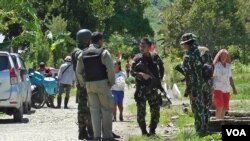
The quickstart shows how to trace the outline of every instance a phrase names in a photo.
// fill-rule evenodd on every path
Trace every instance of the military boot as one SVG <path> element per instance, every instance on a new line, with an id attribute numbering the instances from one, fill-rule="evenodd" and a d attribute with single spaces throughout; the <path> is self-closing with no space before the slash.
<path id="1" fill-rule="evenodd" d="M 139 125 L 143 136 L 145 135 L 146 137 L 148 134 L 146 127 L 146 124 L 141 124 L 143 125 Z"/>
<path id="2" fill-rule="evenodd" d="M 55 108 L 61 108 L 61 102 L 62 98 L 61 97 L 57 97 L 57 107 Z"/>
<path id="3" fill-rule="evenodd" d="M 155 133 L 156 126 L 154 125 L 150 125 L 149 136 L 153 136 L 157 133 Z"/>
<path id="4" fill-rule="evenodd" d="M 68 97 L 65 97 L 64 102 L 64 109 L 68 109 L 68 105 L 67 107 L 69 99 Z"/>
<path id="5" fill-rule="evenodd" d="M 157 133 L 155 133 L 155 129 L 150 129 L 149 136 L 153 136 Z"/>
<path id="6" fill-rule="evenodd" d="M 87 129 L 89 140 L 93 140 L 94 136 L 94 134 L 93 130 L 92 125 L 88 126 L 87 125 Z"/>
<path id="7" fill-rule="evenodd" d="M 80 130 L 79 128 L 79 132 L 78 139 L 81 140 L 88 140 L 89 138 L 88 134 L 86 130 L 87 129 L 82 128 Z"/>
<path id="8" fill-rule="evenodd" d="M 121 138 L 121 137 L 113 132 L 112 131 L 113 138 Z"/>

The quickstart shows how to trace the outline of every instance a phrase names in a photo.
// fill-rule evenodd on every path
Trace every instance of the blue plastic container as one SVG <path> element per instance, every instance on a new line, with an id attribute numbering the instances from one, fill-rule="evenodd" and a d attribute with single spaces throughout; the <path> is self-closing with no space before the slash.
<path id="1" fill-rule="evenodd" d="M 58 88 L 56 80 L 52 77 L 45 77 L 43 83 L 45 90 L 48 95 L 52 95 L 57 94 Z"/>
<path id="2" fill-rule="evenodd" d="M 40 73 L 36 71 L 35 71 L 31 73 L 30 79 L 31 85 L 36 85 L 41 86 L 43 84 L 44 76 Z"/>

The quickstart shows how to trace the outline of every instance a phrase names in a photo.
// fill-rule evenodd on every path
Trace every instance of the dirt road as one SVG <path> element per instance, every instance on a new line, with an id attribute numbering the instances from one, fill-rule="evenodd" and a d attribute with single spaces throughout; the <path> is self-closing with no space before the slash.
<path id="1" fill-rule="evenodd" d="M 78 133 L 77 120 L 77 105 L 75 102 L 75 97 L 71 97 L 69 104 L 70 109 L 55 109 L 47 108 L 46 106 L 40 109 L 32 109 L 31 113 L 27 115 L 24 115 L 24 119 L 22 123 L 14 123 L 12 116 L 5 115 L 0 118 L 0 141 L 73 141 L 77 140 Z M 113 123 L 113 131 L 123 137 L 119 140 L 126 140 L 128 136 L 133 134 L 135 135 L 140 133 L 136 123 L 136 116 L 129 113 L 126 108 L 130 104 L 134 103 L 133 98 L 133 89 L 126 89 L 126 95 L 124 101 L 125 106 L 124 117 L 124 122 L 120 122 L 118 121 Z"/>
<path id="2" fill-rule="evenodd" d="M 23 123 L 14 123 L 12 117 L 7 115 L 0 117 L 0 141 L 74 141 L 78 140 L 77 113 L 77 105 L 75 102 L 75 97 L 71 97 L 69 104 L 70 109 L 55 109 L 47 108 L 46 106 L 40 109 L 32 109 L 32 112 L 28 115 L 24 115 Z M 124 141 L 128 139 L 129 136 L 134 135 L 140 135 L 141 133 L 138 126 L 136 122 L 136 115 L 129 112 L 127 108 L 128 105 L 135 104 L 133 97 L 134 88 L 127 88 L 126 91 L 124 101 L 124 122 L 116 121 L 118 122 L 113 122 L 113 131 L 122 137 L 120 140 Z M 166 129 L 160 125 L 157 129 L 157 133 L 164 135 L 166 131 Z"/>

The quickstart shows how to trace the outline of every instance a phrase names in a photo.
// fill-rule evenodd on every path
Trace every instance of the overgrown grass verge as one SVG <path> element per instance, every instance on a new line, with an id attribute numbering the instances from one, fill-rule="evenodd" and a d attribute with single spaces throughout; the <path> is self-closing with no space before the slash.
<path id="1" fill-rule="evenodd" d="M 76 87 L 72 88 L 70 92 L 70 96 L 76 96 Z"/>
<path id="2" fill-rule="evenodd" d="M 164 140 L 163 137 L 159 136 L 152 137 L 140 136 L 130 136 L 128 139 L 128 141 L 163 141 Z"/>
<path id="3" fill-rule="evenodd" d="M 250 104 L 250 100 L 234 100 L 236 101 L 231 101 L 230 104 L 230 110 L 235 111 L 243 111 L 250 112 L 250 108 L 249 110 Z"/>
<path id="4" fill-rule="evenodd" d="M 194 128 L 185 128 L 181 129 L 181 131 L 175 134 L 172 139 L 174 141 L 221 141 L 221 134 L 217 134 L 217 133 L 203 137 L 201 137 L 197 136 L 194 130 L 192 129 Z"/>
<path id="5" fill-rule="evenodd" d="M 242 99 L 247 100 L 245 99 L 250 99 L 250 74 L 248 73 L 237 73 L 239 74 L 234 74 L 233 76 L 236 88 L 237 88 L 238 93 L 237 95 L 233 95 L 232 93 L 231 98 L 232 99 Z"/>
<path id="6" fill-rule="evenodd" d="M 167 127 L 170 123 L 174 125 L 175 128 L 183 128 L 188 125 L 190 125 L 192 126 L 194 122 L 193 115 L 191 111 L 191 109 L 189 109 L 187 114 L 184 114 L 182 110 L 182 108 L 179 104 L 179 106 L 171 106 L 170 108 L 166 107 L 161 107 L 160 114 L 160 119 L 159 126 Z M 146 140 L 145 141 L 149 140 L 160 141 L 164 140 L 164 137 L 160 136 L 157 136 L 157 138 L 148 137 L 144 137 L 139 135 L 140 136 L 133 136 L 129 137 L 129 141 L 142 141 Z M 136 114 L 137 110 L 136 109 L 136 105 L 134 104 L 130 105 L 129 104 L 127 108 L 131 113 Z M 148 103 L 146 109 L 147 113 L 146 117 L 146 121 L 150 122 L 150 109 Z"/>

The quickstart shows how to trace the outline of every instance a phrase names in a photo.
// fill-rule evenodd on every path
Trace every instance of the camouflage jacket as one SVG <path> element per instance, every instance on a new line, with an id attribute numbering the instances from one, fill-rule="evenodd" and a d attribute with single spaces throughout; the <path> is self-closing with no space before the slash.
<path id="1" fill-rule="evenodd" d="M 185 73 L 186 85 L 185 96 L 191 95 L 195 97 L 196 97 L 199 92 L 202 88 L 202 85 L 204 82 L 202 75 L 202 69 L 203 65 L 202 60 L 200 56 L 200 52 L 198 48 L 198 45 L 194 44 L 193 44 L 190 49 L 184 57 L 183 64 L 183 68 Z"/>
<path id="2" fill-rule="evenodd" d="M 83 51 L 79 48 L 74 48 L 74 49 L 71 54 L 72 62 L 74 71 L 76 72 L 76 68 L 78 59 L 80 55 L 82 52 Z"/>

